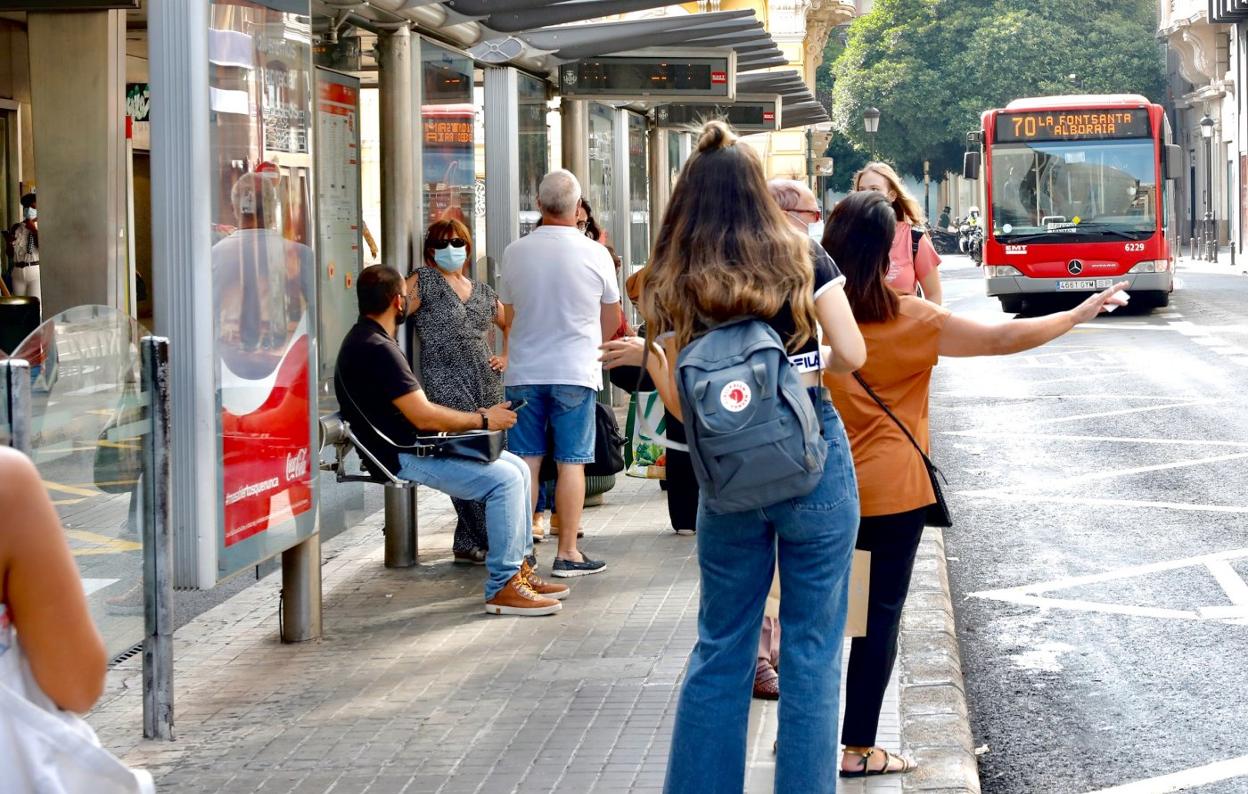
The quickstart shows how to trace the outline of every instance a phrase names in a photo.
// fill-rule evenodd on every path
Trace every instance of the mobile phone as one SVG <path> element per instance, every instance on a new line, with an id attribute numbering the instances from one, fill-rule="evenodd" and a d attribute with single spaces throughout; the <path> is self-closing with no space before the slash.
<path id="1" fill-rule="evenodd" d="M 514 412 L 518 411 L 523 408 L 527 405 L 527 399 L 522 398 L 515 400 L 511 401 L 510 409 Z"/>

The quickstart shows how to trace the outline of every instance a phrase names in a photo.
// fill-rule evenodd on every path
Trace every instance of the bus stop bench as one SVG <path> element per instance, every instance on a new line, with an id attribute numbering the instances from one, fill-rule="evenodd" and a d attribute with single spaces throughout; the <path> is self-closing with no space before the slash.
<path id="1" fill-rule="evenodd" d="M 320 470 L 335 473 L 337 482 L 358 482 L 379 484 L 385 487 L 384 508 L 385 566 L 389 568 L 413 567 L 417 561 L 417 484 L 403 479 L 391 472 L 364 447 L 339 412 L 334 412 L 320 417 L 320 450 L 333 449 L 333 460 L 321 460 Z M 347 460 L 352 450 L 356 452 L 361 463 L 357 472 L 350 471 Z M 373 465 L 371 469 L 363 465 L 365 460 Z"/>

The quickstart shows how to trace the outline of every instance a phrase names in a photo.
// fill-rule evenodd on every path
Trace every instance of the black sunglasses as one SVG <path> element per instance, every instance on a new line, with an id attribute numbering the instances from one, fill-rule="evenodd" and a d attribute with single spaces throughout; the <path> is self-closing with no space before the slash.
<path id="1" fill-rule="evenodd" d="M 455 248 L 462 248 L 466 246 L 466 241 L 460 238 L 453 238 L 449 239 L 442 239 L 429 242 L 429 248 L 440 250 L 444 249 L 449 245 Z"/>

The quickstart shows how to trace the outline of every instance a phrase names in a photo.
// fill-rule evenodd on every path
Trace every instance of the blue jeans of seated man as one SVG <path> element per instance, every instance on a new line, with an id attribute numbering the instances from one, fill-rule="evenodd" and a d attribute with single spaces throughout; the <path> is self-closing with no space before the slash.
<path id="1" fill-rule="evenodd" d="M 500 591 L 519 570 L 524 557 L 533 553 L 531 516 L 531 483 L 529 468 L 522 459 L 504 450 L 498 460 L 485 464 L 456 457 L 421 457 L 400 453 L 399 477 L 433 488 L 455 498 L 485 502 L 487 535 L 489 543 L 485 564 L 489 575 L 485 588 L 485 597 L 487 601 Z"/>
<path id="2" fill-rule="evenodd" d="M 715 516 L 700 507 L 697 519 L 697 538 L 701 585 L 697 643 L 691 655 L 679 700 L 665 787 L 666 794 L 740 794 L 744 787 L 748 719 L 764 605 L 771 586 L 778 547 L 781 584 L 781 649 L 784 689 L 779 704 L 779 728 L 774 791 L 808 794 L 835 793 L 839 764 L 837 735 L 843 635 L 847 609 L 849 573 L 859 518 L 858 494 L 850 448 L 840 419 L 832 405 L 822 402 L 821 411 L 829 452 L 822 480 L 811 494 L 757 510 Z"/>

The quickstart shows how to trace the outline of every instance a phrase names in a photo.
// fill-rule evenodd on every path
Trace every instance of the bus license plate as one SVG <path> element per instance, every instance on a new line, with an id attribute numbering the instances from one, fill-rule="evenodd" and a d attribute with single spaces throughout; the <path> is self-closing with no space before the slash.
<path id="1" fill-rule="evenodd" d="M 1113 284 L 1113 279 L 1096 279 L 1094 280 L 1066 280 L 1058 281 L 1057 286 L 1057 291 L 1100 290 L 1108 288 Z"/>

